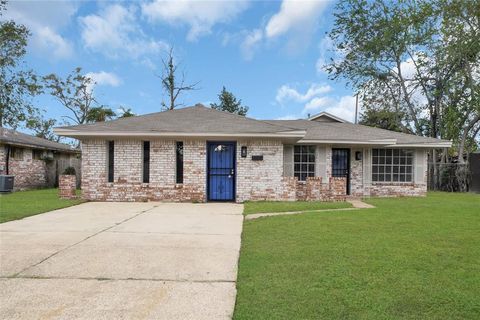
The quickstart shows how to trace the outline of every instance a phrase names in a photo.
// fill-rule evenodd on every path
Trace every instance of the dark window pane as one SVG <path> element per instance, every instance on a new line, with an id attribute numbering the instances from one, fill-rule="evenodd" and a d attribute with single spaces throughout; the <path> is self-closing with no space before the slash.
<path id="1" fill-rule="evenodd" d="M 149 183 L 149 179 L 150 173 L 149 175 L 150 163 L 150 142 L 148 141 L 144 141 L 143 144 L 143 183 Z"/>
<path id="2" fill-rule="evenodd" d="M 108 141 L 108 182 L 114 182 L 114 141 Z"/>
<path id="3" fill-rule="evenodd" d="M 412 175 L 410 174 L 406 174 L 405 178 L 406 176 L 406 180 L 407 182 L 411 182 L 412 180 Z"/>
<path id="4" fill-rule="evenodd" d="M 387 149 L 386 151 L 386 155 L 387 157 L 391 157 L 392 155 L 392 149 Z"/>
<path id="5" fill-rule="evenodd" d="M 310 164 L 309 163 L 308 168 L 309 173 L 312 173 L 312 177 L 313 176 L 315 169 L 314 167 L 316 166 L 314 164 Z"/>
<path id="6" fill-rule="evenodd" d="M 295 154 L 294 157 L 294 162 L 300 162 L 300 155 L 299 154 Z"/>
<path id="7" fill-rule="evenodd" d="M 182 184 L 183 182 L 183 172 L 184 168 L 183 159 L 183 153 L 184 151 L 183 146 L 183 142 L 177 142 L 176 145 L 176 183 L 178 184 Z"/>

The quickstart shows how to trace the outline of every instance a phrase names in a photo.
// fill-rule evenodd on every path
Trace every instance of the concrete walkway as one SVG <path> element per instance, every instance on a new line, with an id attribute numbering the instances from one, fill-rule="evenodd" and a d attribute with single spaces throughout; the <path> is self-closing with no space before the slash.
<path id="1" fill-rule="evenodd" d="M 268 213 L 264 213 L 250 214 L 245 216 L 245 220 L 251 220 L 263 217 L 266 217 L 282 215 L 288 215 L 299 214 L 307 212 L 324 212 L 345 211 L 349 211 L 363 209 L 371 208 L 375 208 L 374 206 L 366 203 L 358 199 L 350 199 L 346 200 L 353 206 L 348 208 L 330 209 L 307 210 L 299 211 L 277 212 Z"/>
<path id="2" fill-rule="evenodd" d="M 236 291 L 235 286 L 240 245 L 243 206 L 234 204 L 173 204 L 151 203 L 87 203 L 7 223 L 0 224 L 0 319 L 227 319 L 231 317 L 235 302 Z"/>

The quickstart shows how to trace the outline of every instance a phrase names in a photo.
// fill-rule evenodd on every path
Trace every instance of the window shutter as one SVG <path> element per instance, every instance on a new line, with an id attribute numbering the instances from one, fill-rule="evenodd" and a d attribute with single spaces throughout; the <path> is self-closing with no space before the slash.
<path id="1" fill-rule="evenodd" d="M 283 170 L 283 174 L 285 177 L 289 177 L 293 176 L 293 145 L 284 145 L 283 152 L 283 163 L 284 167 Z"/>
<path id="2" fill-rule="evenodd" d="M 371 182 L 372 174 L 371 170 L 372 166 L 371 155 L 371 150 L 370 148 L 367 148 L 363 149 L 363 176 L 364 184 L 368 186 Z"/>
<path id="3" fill-rule="evenodd" d="M 415 152 L 415 169 L 414 167 L 415 176 L 414 180 L 415 184 L 424 184 L 426 183 L 425 178 L 425 169 L 426 171 L 425 164 L 425 159 L 426 153 L 425 155 L 425 150 L 421 149 L 416 149 Z"/>
<path id="4" fill-rule="evenodd" d="M 327 155 L 327 150 L 325 146 L 317 146 L 316 151 L 316 169 L 315 176 L 320 177 L 322 177 L 323 182 L 326 182 L 327 176 L 327 163 L 326 159 Z"/>

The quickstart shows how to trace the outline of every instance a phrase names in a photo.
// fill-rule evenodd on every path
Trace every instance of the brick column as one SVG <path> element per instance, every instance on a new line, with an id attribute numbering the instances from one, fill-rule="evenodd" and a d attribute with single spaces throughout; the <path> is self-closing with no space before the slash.
<path id="1" fill-rule="evenodd" d="M 76 197 L 76 176 L 74 175 L 60 175 L 59 178 L 59 197 L 62 199 L 75 199 Z"/>

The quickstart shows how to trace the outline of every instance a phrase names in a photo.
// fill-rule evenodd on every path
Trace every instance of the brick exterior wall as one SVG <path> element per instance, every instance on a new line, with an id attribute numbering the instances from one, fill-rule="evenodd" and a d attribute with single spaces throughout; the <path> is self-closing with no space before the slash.
<path id="1" fill-rule="evenodd" d="M 14 181 L 14 190 L 22 190 L 43 187 L 47 185 L 47 167 L 45 161 L 33 159 L 33 154 L 32 149 L 27 148 L 23 148 L 23 157 L 20 159 L 9 158 L 9 175 L 15 176 Z M 0 145 L 0 174 L 6 174 L 6 170 L 7 164 L 6 165 L 7 150 L 5 145 Z"/>
<path id="2" fill-rule="evenodd" d="M 351 148 L 350 171 L 350 192 L 351 196 L 356 197 L 362 197 L 366 195 L 365 192 L 364 180 L 363 169 L 363 160 L 355 160 L 355 152 L 362 152 L 363 156 L 363 149 Z"/>
<path id="3" fill-rule="evenodd" d="M 237 201 L 242 202 L 248 200 L 256 201 L 259 200 L 276 200 L 280 199 L 284 196 L 285 190 L 283 184 L 283 144 L 278 140 L 246 140 L 237 142 Z M 247 157 L 242 159 L 241 154 L 241 146 L 247 146 Z M 251 159 L 253 155 L 263 155 L 263 160 L 259 161 L 254 161 Z"/>
<path id="4" fill-rule="evenodd" d="M 146 184 L 142 183 L 143 170 L 142 157 L 143 144 L 141 140 L 125 139 L 115 140 L 114 183 L 107 183 L 107 141 L 91 139 L 82 142 L 82 181 L 83 197 L 88 200 L 103 201 L 173 201 L 202 202 L 206 201 L 207 159 L 207 140 L 184 140 L 184 184 L 176 184 L 175 140 L 150 139 L 150 183 Z M 251 139 L 237 140 L 236 169 L 236 201 L 280 200 L 289 201 L 301 200 L 338 201 L 346 200 L 346 179 L 331 177 L 331 161 L 332 151 L 331 146 L 326 147 L 325 178 L 319 177 L 310 178 L 305 182 L 298 182 L 295 177 L 283 177 L 283 145 L 280 140 L 270 139 L 257 140 Z M 401 184 L 373 184 L 364 173 L 364 168 L 370 159 L 355 160 L 355 151 L 361 151 L 365 155 L 365 148 L 351 148 L 351 168 L 350 185 L 351 195 L 355 197 L 374 196 L 422 195 L 426 194 L 426 176 L 423 183 Z M 241 146 L 247 146 L 247 158 L 241 158 Z M 252 155 L 263 155 L 263 161 L 252 161 Z M 424 169 L 426 174 L 426 157 Z"/>
<path id="5" fill-rule="evenodd" d="M 76 197 L 76 176 L 74 175 L 60 175 L 59 178 L 59 197 L 63 199 L 75 199 Z"/>
<path id="6" fill-rule="evenodd" d="M 176 181 L 175 140 L 150 140 L 150 184 L 143 183 L 143 142 L 139 140 L 115 140 L 114 155 L 114 183 L 107 182 L 107 141 L 93 139 L 82 141 L 82 195 L 84 199 L 96 201 L 173 201 L 204 202 L 206 198 L 205 184 L 206 180 L 206 140 L 200 140 L 184 141 L 184 183 L 179 185 Z"/>
<path id="7" fill-rule="evenodd" d="M 1 144 L 0 145 L 0 175 L 5 175 L 6 173 L 6 146 Z"/>

